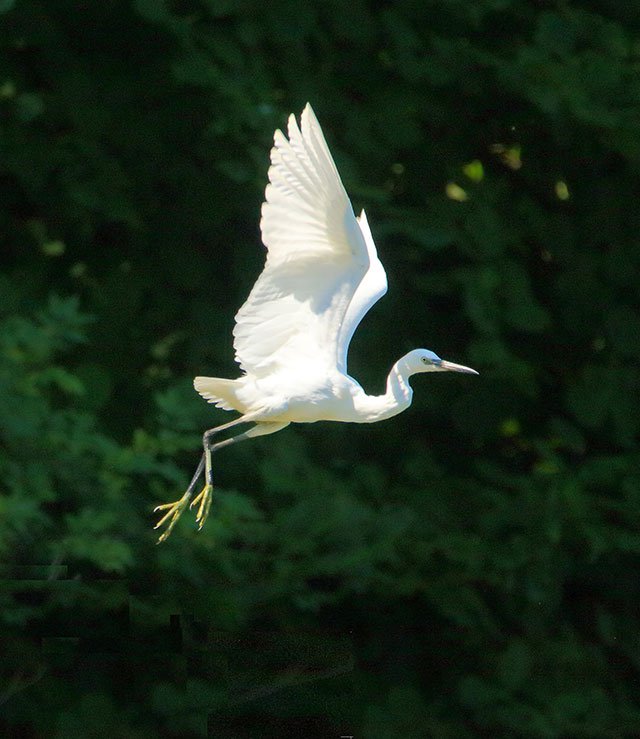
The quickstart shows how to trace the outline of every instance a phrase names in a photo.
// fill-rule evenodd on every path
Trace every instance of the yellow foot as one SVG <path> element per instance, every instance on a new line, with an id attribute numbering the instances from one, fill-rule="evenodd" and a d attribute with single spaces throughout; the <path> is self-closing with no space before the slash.
<path id="1" fill-rule="evenodd" d="M 201 530 L 209 514 L 212 499 L 213 487 L 211 484 L 206 484 L 202 491 L 199 494 L 190 504 L 190 508 L 192 508 L 200 502 L 200 505 L 196 517 L 196 521 L 198 524 L 198 529 Z"/>
<path id="2" fill-rule="evenodd" d="M 190 495 L 185 493 L 180 499 L 174 502 L 157 506 L 153 513 L 166 510 L 167 512 L 154 527 L 155 530 L 168 523 L 166 530 L 160 536 L 157 543 L 163 542 L 168 538 L 171 533 L 173 528 L 189 503 Z"/>

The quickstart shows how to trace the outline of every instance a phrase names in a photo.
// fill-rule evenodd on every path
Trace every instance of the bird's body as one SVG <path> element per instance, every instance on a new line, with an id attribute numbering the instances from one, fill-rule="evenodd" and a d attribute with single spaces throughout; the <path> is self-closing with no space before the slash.
<path id="1" fill-rule="evenodd" d="M 240 440 L 277 432 L 290 423 L 311 423 L 319 421 L 370 423 L 390 418 L 410 406 L 412 398 L 409 376 L 418 373 L 450 370 L 477 374 L 473 369 L 447 362 L 428 350 L 416 349 L 402 357 L 390 370 L 384 395 L 370 397 L 347 372 L 347 352 L 352 335 L 368 310 L 387 290 L 386 274 L 377 254 L 364 211 L 356 218 L 312 108 L 308 104 L 302 113 L 300 128 L 293 115 L 289 117 L 288 138 L 276 130 L 260 226 L 267 253 L 265 268 L 235 318 L 234 349 L 243 374 L 237 379 L 195 377 L 194 388 L 207 400 L 220 408 L 240 412 L 240 418 L 204 433 L 204 456 L 186 494 L 177 502 L 157 507 L 168 511 L 156 527 L 169 523 L 160 540 L 165 540 L 190 499 L 203 467 L 206 475 L 205 488 L 190 505 L 200 501 L 197 519 L 201 527 L 208 514 L 212 491 L 211 452 Z M 255 424 L 249 431 L 216 444 L 210 442 L 215 433 L 249 421 Z"/>
<path id="2" fill-rule="evenodd" d="M 374 396 L 367 395 L 359 383 L 349 375 L 336 371 L 307 373 L 291 371 L 275 374 L 265 378 L 254 378 L 248 375 L 238 378 L 230 386 L 216 378 L 197 377 L 194 384 L 199 393 L 211 402 L 217 402 L 222 407 L 230 407 L 244 414 L 250 414 L 257 422 L 280 423 L 313 423 L 319 421 L 331 421 L 367 423 L 386 419 L 402 411 L 411 404 L 412 390 L 400 368 L 394 365 L 384 395 Z"/>
<path id="3" fill-rule="evenodd" d="M 238 379 L 234 392 L 238 402 L 235 408 L 244 414 L 250 414 L 259 422 L 285 422 L 310 423 L 323 420 L 355 420 L 349 410 L 353 405 L 356 388 L 352 381 L 339 373 L 331 375 L 316 373 L 312 375 L 304 374 L 298 376 L 294 373 L 282 372 L 266 378 L 255 378 L 247 376 Z M 203 378 L 198 378 L 197 387 L 207 386 Z"/>

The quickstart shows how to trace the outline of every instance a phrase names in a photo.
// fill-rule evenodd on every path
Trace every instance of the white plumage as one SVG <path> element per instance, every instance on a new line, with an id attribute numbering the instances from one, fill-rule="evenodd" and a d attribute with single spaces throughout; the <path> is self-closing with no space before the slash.
<path id="1" fill-rule="evenodd" d="M 257 377 L 266 377 L 280 371 L 328 369 L 346 370 L 346 351 L 348 343 L 362 315 L 350 308 L 357 292 L 368 307 L 386 291 L 386 277 L 367 227 L 363 228 L 356 219 L 319 125 L 308 104 L 302 113 L 300 130 L 293 115 L 289 118 L 288 141 L 280 131 L 276 131 L 262 213 L 261 226 L 263 241 L 268 250 L 265 268 L 238 314 L 234 331 L 236 358 L 244 371 Z"/>
<path id="2" fill-rule="evenodd" d="M 356 218 L 317 119 L 308 103 L 302 112 L 300 128 L 292 114 L 288 122 L 288 138 L 279 130 L 275 132 L 261 221 L 262 238 L 267 250 L 266 265 L 238 314 L 233 334 L 236 359 L 244 373 L 237 380 L 196 376 L 193 386 L 203 397 L 220 408 L 241 412 L 240 418 L 204 433 L 204 456 L 188 490 L 180 500 L 157 508 L 168 511 L 156 527 L 169 523 L 160 540 L 165 540 L 190 499 L 199 475 L 206 466 L 205 488 L 190 505 L 200 502 L 197 520 L 201 527 L 208 514 L 211 498 L 211 452 L 231 443 L 280 430 L 292 422 L 313 422 L 323 420 L 371 422 L 391 417 L 409 406 L 413 396 L 408 377 L 418 372 L 450 370 L 478 374 L 470 368 L 447 362 L 428 350 L 417 349 L 404 356 L 392 367 L 384 396 L 369 396 L 347 372 L 347 354 L 350 341 L 363 316 L 387 290 L 387 277 L 379 259 L 364 211 Z M 244 422 L 256 423 L 249 431 L 214 445 L 210 438 L 218 432 Z"/>

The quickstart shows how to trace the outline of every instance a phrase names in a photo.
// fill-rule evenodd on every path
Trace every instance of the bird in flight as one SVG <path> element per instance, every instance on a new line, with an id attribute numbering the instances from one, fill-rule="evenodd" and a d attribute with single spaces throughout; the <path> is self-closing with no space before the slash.
<path id="1" fill-rule="evenodd" d="M 235 357 L 243 373 L 236 379 L 196 377 L 193 386 L 202 397 L 224 410 L 240 412 L 240 417 L 204 432 L 202 458 L 185 494 L 177 501 L 155 507 L 164 514 L 154 528 L 166 527 L 158 540 L 165 541 L 186 507 L 198 506 L 196 521 L 201 529 L 209 513 L 213 493 L 212 454 L 233 443 L 278 432 L 290 424 L 329 421 L 369 423 L 388 419 L 409 407 L 413 398 L 409 378 L 417 373 L 449 371 L 478 374 L 474 369 L 440 359 L 434 352 L 418 348 L 398 359 L 389 372 L 384 395 L 368 396 L 358 382 L 347 373 L 347 354 L 350 341 L 363 316 L 387 290 L 386 273 L 379 259 L 364 211 L 356 217 L 314 112 L 308 103 L 301 114 L 300 127 L 292 114 L 288 120 L 288 139 L 279 129 L 275 133 L 260 226 L 267 252 L 265 267 L 235 318 L 234 339 Z M 221 432 L 246 423 L 254 424 L 247 431 L 215 443 L 214 437 Z M 205 475 L 203 491 L 192 498 L 203 469 Z"/>

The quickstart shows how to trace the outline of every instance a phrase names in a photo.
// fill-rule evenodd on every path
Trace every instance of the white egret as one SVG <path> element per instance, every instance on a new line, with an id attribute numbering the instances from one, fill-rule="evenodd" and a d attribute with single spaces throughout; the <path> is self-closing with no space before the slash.
<path id="1" fill-rule="evenodd" d="M 235 358 L 244 373 L 237 379 L 195 377 L 194 387 L 206 400 L 220 408 L 242 414 L 234 420 L 206 431 L 203 437 L 204 455 L 185 494 L 177 501 L 156 507 L 155 511 L 166 511 L 155 528 L 167 525 L 159 540 L 166 540 L 186 506 L 199 505 L 196 517 L 200 529 L 208 516 L 212 497 L 212 453 L 230 444 L 279 431 L 291 423 L 311 423 L 322 420 L 369 423 L 389 418 L 410 407 L 413 392 L 408 379 L 416 373 L 451 371 L 478 374 L 474 369 L 440 359 L 434 352 L 417 348 L 396 361 L 389 374 L 384 395 L 368 396 L 358 382 L 347 374 L 347 349 L 355 330 L 367 311 L 387 290 L 386 274 L 377 254 L 364 211 L 356 218 L 315 114 L 308 103 L 301 115 L 300 129 L 293 114 L 288 120 L 288 140 L 279 129 L 275 132 L 261 221 L 262 239 L 267 249 L 266 264 L 248 298 L 236 316 L 234 335 Z M 249 422 L 256 424 L 245 432 L 216 444 L 212 438 L 220 432 Z M 191 500 L 204 467 L 205 485 L 197 497 Z"/>

